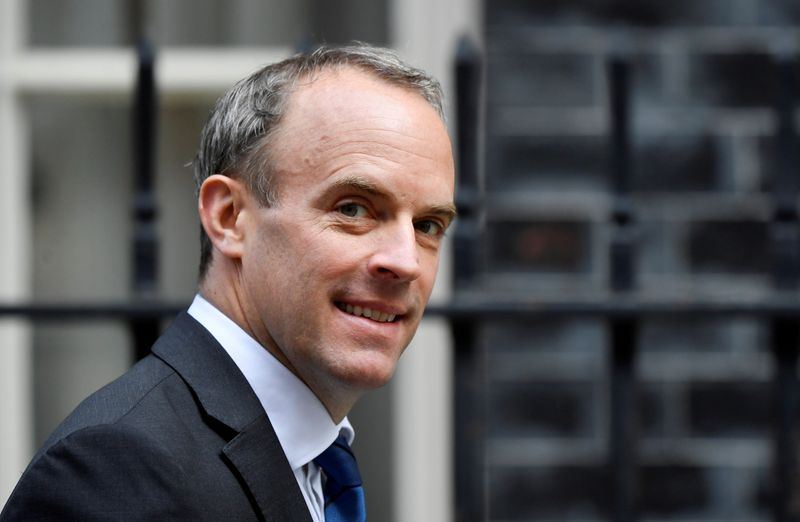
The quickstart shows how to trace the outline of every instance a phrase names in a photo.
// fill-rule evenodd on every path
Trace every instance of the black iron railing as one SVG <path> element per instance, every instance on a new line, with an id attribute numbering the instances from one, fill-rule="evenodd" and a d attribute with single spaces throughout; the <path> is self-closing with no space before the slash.
<path id="1" fill-rule="evenodd" d="M 609 361 L 611 377 L 610 382 L 609 464 L 611 472 L 611 513 L 613 521 L 628 522 L 635 518 L 637 490 L 636 469 L 637 440 L 635 431 L 637 423 L 635 417 L 637 396 L 635 382 L 634 365 L 637 353 L 637 333 L 640 319 L 635 316 L 609 318 L 608 329 L 610 352 Z M 608 64 L 611 120 L 610 145 L 610 176 L 613 181 L 612 237 L 610 242 L 609 261 L 610 272 L 609 277 L 613 300 L 634 291 L 636 285 L 634 265 L 635 231 L 635 219 L 631 197 L 630 138 L 630 66 L 623 57 L 613 57 Z"/>
<path id="2" fill-rule="evenodd" d="M 133 209 L 134 220 L 133 251 L 133 274 L 132 287 L 134 298 L 138 300 L 152 299 L 156 292 L 158 283 L 158 241 L 156 227 L 157 211 L 154 168 L 157 121 L 157 98 L 155 80 L 155 52 L 147 38 L 141 37 L 137 45 L 138 57 L 138 70 L 136 86 L 134 93 L 134 133 L 135 187 Z M 159 333 L 159 321 L 153 318 L 141 317 L 131 317 L 129 323 L 133 341 L 133 345 L 136 359 L 140 359 L 148 354 Z"/>
<path id="3" fill-rule="evenodd" d="M 771 227 L 774 262 L 772 273 L 776 292 L 797 291 L 800 274 L 800 222 L 797 209 L 798 185 L 798 168 L 794 114 L 795 78 L 796 62 L 786 56 L 778 59 L 779 89 L 776 104 L 778 127 L 778 158 L 773 187 L 774 212 Z M 771 322 L 771 341 L 774 358 L 777 364 L 774 379 L 774 403 L 775 418 L 773 464 L 773 484 L 775 499 L 773 510 L 774 520 L 784 522 L 797 519 L 795 464 L 796 460 L 796 448 L 795 427 L 797 408 L 797 365 L 800 346 L 800 322 L 798 318 L 784 317 L 772 317 Z"/>
<path id="4" fill-rule="evenodd" d="M 636 359 L 640 321 L 654 317 L 696 319 L 747 317 L 770 322 L 776 370 L 774 376 L 774 437 L 772 493 L 773 519 L 780 522 L 798 519 L 798 500 L 796 470 L 797 368 L 800 340 L 800 301 L 796 292 L 800 275 L 800 224 L 797 209 L 799 179 L 794 124 L 794 60 L 780 59 L 781 91 L 777 104 L 779 159 L 773 190 L 774 215 L 771 226 L 775 265 L 773 271 L 774 293 L 767 298 L 746 300 L 732 293 L 730 298 L 661 297 L 637 290 L 635 255 L 637 239 L 636 218 L 631 196 L 631 65 L 621 54 L 608 59 L 610 180 L 613 188 L 610 227 L 608 291 L 591 299 L 549 298 L 522 295 L 497 297 L 471 289 L 479 286 L 480 274 L 475 260 L 481 258 L 483 231 L 479 217 L 482 213 L 477 161 L 477 121 L 481 63 L 479 54 L 461 45 L 457 60 L 457 95 L 459 123 L 459 181 L 457 202 L 460 214 L 465 217 L 453 235 L 455 296 L 450 306 L 429 309 L 428 313 L 450 317 L 455 343 L 456 418 L 455 455 L 456 516 L 459 521 L 475 521 L 488 519 L 484 439 L 486 419 L 482 396 L 485 371 L 477 333 L 482 322 L 495 319 L 528 321 L 534 318 L 592 318 L 606 320 L 608 329 L 609 392 L 608 471 L 606 485 L 610 520 L 626 522 L 638 519 L 640 478 L 637 445 L 638 439 Z"/>

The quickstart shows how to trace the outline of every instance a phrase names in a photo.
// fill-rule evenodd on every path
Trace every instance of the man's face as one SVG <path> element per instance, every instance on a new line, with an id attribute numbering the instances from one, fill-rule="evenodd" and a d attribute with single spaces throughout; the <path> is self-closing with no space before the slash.
<path id="1" fill-rule="evenodd" d="M 450 142 L 440 117 L 422 97 L 354 69 L 321 72 L 313 81 L 302 82 L 291 96 L 285 116 L 269 148 L 275 166 L 279 202 L 270 208 L 257 207 L 252 200 L 240 217 L 246 230 L 238 284 L 248 329 L 265 346 L 301 378 L 322 400 L 345 389 L 357 391 L 382 385 L 392 376 L 398 359 L 413 337 L 434 284 L 443 234 L 453 215 L 454 170 Z"/>

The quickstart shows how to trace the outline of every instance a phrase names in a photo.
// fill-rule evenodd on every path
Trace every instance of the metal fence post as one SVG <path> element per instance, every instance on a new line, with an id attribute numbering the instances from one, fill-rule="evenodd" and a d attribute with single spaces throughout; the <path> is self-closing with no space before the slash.
<path id="1" fill-rule="evenodd" d="M 478 171 L 479 117 L 481 78 L 481 59 L 479 51 L 468 38 L 464 36 L 459 43 L 455 62 L 458 168 L 456 201 L 459 216 L 453 235 L 452 245 L 454 254 L 453 278 L 455 300 L 459 291 L 476 283 L 480 258 L 480 188 Z M 484 415 L 482 399 L 482 367 L 478 339 L 479 325 L 471 318 L 458 318 L 450 321 L 455 351 L 454 372 L 455 392 L 454 397 L 455 433 L 454 478 L 456 502 L 455 519 L 462 522 L 483 520 L 486 513 L 483 458 L 484 442 Z"/>
<path id="2" fill-rule="evenodd" d="M 613 317 L 609 322 L 610 358 L 610 396 L 609 459 L 611 495 L 611 521 L 624 522 L 635 520 L 637 507 L 636 454 L 636 391 L 634 371 L 637 335 L 637 320 L 632 317 Z M 631 291 L 635 287 L 634 258 L 634 213 L 630 199 L 631 183 L 630 160 L 630 77 L 628 62 L 620 57 L 612 57 L 608 63 L 611 119 L 610 166 L 613 188 L 612 235 L 610 245 L 610 283 L 612 296 Z"/>
<path id="3" fill-rule="evenodd" d="M 778 84 L 779 92 L 776 98 L 777 132 L 777 159 L 773 187 L 774 211 L 771 226 L 771 235 L 773 247 L 773 282 L 777 293 L 797 292 L 800 273 L 800 222 L 797 209 L 798 185 L 795 123 L 794 119 L 795 59 L 783 56 L 777 60 Z M 773 517 L 776 522 L 786 522 L 797 519 L 800 499 L 796 490 L 797 485 L 795 424 L 798 404 L 797 375 L 798 351 L 800 344 L 800 326 L 796 317 L 788 318 L 772 318 L 771 325 L 771 341 L 776 370 L 773 378 L 774 410 L 774 435 L 773 488 L 774 494 Z"/>
<path id="4" fill-rule="evenodd" d="M 156 201 L 154 189 L 154 148 L 156 129 L 156 91 L 154 71 L 155 65 L 155 54 L 152 46 L 146 38 L 141 38 L 137 47 L 138 65 L 137 79 L 134 96 L 134 132 L 135 190 L 133 207 L 134 219 L 133 246 L 133 291 L 135 299 L 146 299 L 154 297 L 157 288 L 157 272 L 158 242 L 156 228 Z M 159 333 L 159 322 L 155 319 L 138 318 L 130 321 L 136 360 L 140 359 L 148 354 Z"/>

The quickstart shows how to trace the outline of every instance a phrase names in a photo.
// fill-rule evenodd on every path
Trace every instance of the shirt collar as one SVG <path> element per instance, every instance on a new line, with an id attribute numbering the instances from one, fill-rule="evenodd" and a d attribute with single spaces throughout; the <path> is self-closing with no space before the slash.
<path id="1" fill-rule="evenodd" d="M 238 325 L 197 293 L 187 312 L 207 329 L 226 351 L 243 374 L 264 408 L 292 469 L 301 468 L 320 454 L 342 433 L 352 443 L 354 431 L 347 417 L 336 425 L 321 402 L 304 383 Z"/>

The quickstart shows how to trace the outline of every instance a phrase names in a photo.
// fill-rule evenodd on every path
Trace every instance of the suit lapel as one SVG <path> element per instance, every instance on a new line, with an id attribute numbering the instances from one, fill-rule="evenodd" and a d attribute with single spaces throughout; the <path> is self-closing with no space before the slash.
<path id="1" fill-rule="evenodd" d="M 225 446 L 223 451 L 229 461 L 238 471 L 250 489 L 266 520 L 310 520 L 310 514 L 283 452 L 265 452 L 264 448 L 275 436 L 273 430 L 266 417 L 263 415 L 258 417 Z M 284 488 L 278 485 L 291 483 L 293 487 Z M 267 468 L 271 473 L 264 473 Z M 297 494 L 287 494 L 294 491 Z"/>
<path id="2" fill-rule="evenodd" d="M 266 520 L 310 520 L 310 515 L 293 473 L 268 418 L 255 394 L 235 364 L 210 333 L 187 313 L 182 312 L 153 347 L 153 353 L 175 369 L 193 391 L 207 414 L 237 433 L 222 450 L 225 457 L 240 475 Z"/>

